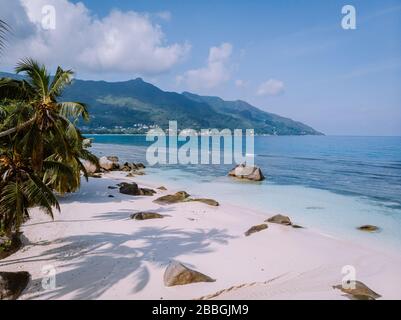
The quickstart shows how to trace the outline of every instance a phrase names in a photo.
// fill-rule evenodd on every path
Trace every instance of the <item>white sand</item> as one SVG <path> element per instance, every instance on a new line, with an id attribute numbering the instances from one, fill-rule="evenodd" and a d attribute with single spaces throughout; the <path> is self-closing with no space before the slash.
<path id="1" fill-rule="evenodd" d="M 106 188 L 122 181 L 131 181 L 119 173 L 112 173 L 101 179 L 91 179 L 89 184 L 84 182 L 80 192 L 61 199 L 62 212 L 52 221 L 41 213 L 34 212 L 30 221 L 23 227 L 25 248 L 0 262 L 0 271 L 29 271 L 33 277 L 31 283 L 20 299 L 193 299 L 211 295 L 234 286 L 245 286 L 224 291 L 214 297 L 222 299 L 349 299 L 331 286 L 341 283 L 343 265 L 355 266 L 357 279 L 363 282 L 386 299 L 401 299 L 401 256 L 377 251 L 361 245 L 327 237 L 307 229 L 297 229 L 271 224 L 268 229 L 245 238 L 244 233 L 249 227 L 261 223 L 274 213 L 253 211 L 223 203 L 218 208 L 199 203 L 182 203 L 173 205 L 161 206 L 151 202 L 158 196 L 171 193 L 179 190 L 158 191 L 155 197 L 136 197 L 119 194 L 118 190 L 110 190 Z M 163 284 L 163 273 L 170 260 L 177 260 L 216 279 L 215 283 L 201 283 L 167 288 Z M 50 264 L 57 270 L 56 289 L 44 290 L 41 283 L 43 275 L 42 268 Z M 136 221 L 129 219 L 130 214 L 145 210 L 151 210 L 170 216 L 163 219 Z M 116 198 L 108 198 L 109 193 Z"/>

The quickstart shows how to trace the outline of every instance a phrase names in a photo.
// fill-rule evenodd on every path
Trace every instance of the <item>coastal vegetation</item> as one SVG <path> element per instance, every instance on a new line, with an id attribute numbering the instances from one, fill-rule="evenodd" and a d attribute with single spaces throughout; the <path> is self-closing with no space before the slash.
<path id="1" fill-rule="evenodd" d="M 30 209 L 38 207 L 48 215 L 53 216 L 53 212 L 60 209 L 56 195 L 73 192 L 80 188 L 81 172 L 87 179 L 88 175 L 82 161 L 87 160 L 97 164 L 97 158 L 85 148 L 85 140 L 76 124 L 79 119 L 89 121 L 89 115 L 85 104 L 77 102 L 62 102 L 60 98 L 64 90 L 72 81 L 73 72 L 59 67 L 52 77 L 46 67 L 31 59 L 24 59 L 18 63 L 15 69 L 16 73 L 24 75 L 22 79 L 8 78 L 0 78 L 0 236 L 5 235 L 9 237 L 19 232 L 20 225 L 29 218 Z M 6 24 L 0 24 L 4 30 Z"/>

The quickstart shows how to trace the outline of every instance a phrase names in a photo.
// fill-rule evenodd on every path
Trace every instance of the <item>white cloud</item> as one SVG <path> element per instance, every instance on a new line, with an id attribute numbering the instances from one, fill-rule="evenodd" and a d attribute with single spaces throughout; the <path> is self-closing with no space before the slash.
<path id="1" fill-rule="evenodd" d="M 177 77 L 177 82 L 180 84 L 184 84 L 192 90 L 204 89 L 208 89 L 216 87 L 229 80 L 230 76 L 229 60 L 232 53 L 232 45 L 229 43 L 224 43 L 217 47 L 210 47 L 207 64 L 205 67 L 197 69 L 192 69 Z"/>
<path id="2" fill-rule="evenodd" d="M 74 4 L 66 0 L 20 0 L 16 1 L 0 0 L 0 5 L 4 18 L 14 28 L 21 31 L 14 38 L 10 39 L 6 58 L 8 63 L 14 64 L 17 60 L 27 56 L 37 59 L 53 67 L 58 65 L 89 73 L 120 73 L 150 75 L 163 73 L 168 71 L 185 57 L 190 49 L 189 44 L 167 43 L 165 35 L 160 26 L 152 22 L 149 14 L 142 14 L 132 11 L 122 12 L 115 9 L 102 19 L 91 13 L 81 2 Z M 47 5 L 53 5 L 56 10 L 56 28 L 52 30 L 46 30 L 42 28 L 42 8 Z M 164 13 L 164 19 L 168 16 Z"/>
<path id="3" fill-rule="evenodd" d="M 269 96 L 273 96 L 281 94 L 284 90 L 284 84 L 282 81 L 274 79 L 269 79 L 261 84 L 258 89 L 257 91 L 257 95 L 261 96 L 265 96 L 265 95 Z"/>

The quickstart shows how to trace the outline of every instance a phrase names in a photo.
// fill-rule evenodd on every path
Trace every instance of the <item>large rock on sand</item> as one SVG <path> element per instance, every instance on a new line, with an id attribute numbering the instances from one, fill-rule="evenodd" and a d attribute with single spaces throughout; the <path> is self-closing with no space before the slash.
<path id="1" fill-rule="evenodd" d="M 144 164 L 142 163 L 131 163 L 125 162 L 121 168 L 121 171 L 127 171 L 125 172 L 132 171 L 136 171 L 141 170 L 146 168 Z"/>
<path id="2" fill-rule="evenodd" d="M 372 290 L 363 283 L 359 281 L 354 281 L 348 286 L 351 288 L 344 288 L 343 285 L 337 285 L 332 288 L 340 290 L 345 293 L 351 295 L 354 299 L 361 300 L 375 300 L 381 297 L 382 296 Z"/>
<path id="3" fill-rule="evenodd" d="M 84 148 L 88 148 L 92 147 L 92 143 L 93 139 L 89 138 L 85 139 L 82 142 L 83 149 Z"/>
<path id="4" fill-rule="evenodd" d="M 97 165 L 87 160 L 81 160 L 82 163 L 84 167 L 88 174 L 93 174 L 97 172 L 98 170 Z"/>
<path id="5" fill-rule="evenodd" d="M 264 230 L 268 228 L 268 225 L 266 224 L 259 224 L 261 225 L 256 225 L 251 227 L 250 229 L 245 232 L 245 236 L 249 236 L 254 233 Z"/>
<path id="6" fill-rule="evenodd" d="M 30 274 L 27 272 L 0 272 L 0 300 L 16 300 L 29 283 L 30 278 Z"/>
<path id="7" fill-rule="evenodd" d="M 147 167 L 142 163 L 137 163 L 135 164 L 138 169 L 144 169 Z"/>
<path id="8" fill-rule="evenodd" d="M 164 282 L 165 286 L 169 287 L 179 285 L 183 285 L 200 282 L 214 282 L 215 280 L 206 275 L 194 270 L 190 269 L 179 262 L 173 261 L 168 266 L 165 271 L 164 276 Z"/>
<path id="9" fill-rule="evenodd" d="M 163 204 L 172 204 L 182 202 L 186 200 L 190 195 L 184 191 L 180 191 L 172 195 L 168 195 L 160 197 L 153 201 L 156 203 Z"/>
<path id="10" fill-rule="evenodd" d="M 227 174 L 230 176 L 235 177 L 240 179 L 244 179 L 252 181 L 261 181 L 265 179 L 265 178 L 260 168 L 256 166 L 247 166 L 244 164 L 240 164 L 233 169 Z"/>
<path id="11" fill-rule="evenodd" d="M 118 170 L 120 167 L 119 162 L 119 158 L 115 156 L 110 156 L 104 157 L 106 156 L 99 158 L 99 164 L 100 168 L 101 168 L 108 171 L 114 170 Z"/>
<path id="12" fill-rule="evenodd" d="M 114 163 L 119 163 L 119 158 L 116 156 L 107 156 L 107 160 L 108 160 Z"/>
<path id="13" fill-rule="evenodd" d="M 164 218 L 164 216 L 160 214 L 152 212 L 139 212 L 131 215 L 131 219 L 138 220 L 144 220 L 155 219 L 159 219 Z"/>
<path id="14" fill-rule="evenodd" d="M 292 223 L 289 217 L 287 216 L 282 215 L 278 214 L 266 220 L 266 222 L 275 223 L 285 225 L 292 225 Z"/>
<path id="15" fill-rule="evenodd" d="M 121 183 L 120 185 L 119 192 L 123 194 L 135 196 L 154 196 L 152 195 L 156 193 L 154 190 L 146 188 L 139 188 L 137 184 L 134 182 L 130 183 Z"/>
<path id="16" fill-rule="evenodd" d="M 114 162 L 111 161 L 106 158 L 108 157 L 101 157 L 99 160 L 99 164 L 100 168 L 101 168 L 108 171 L 112 170 L 114 167 Z"/>

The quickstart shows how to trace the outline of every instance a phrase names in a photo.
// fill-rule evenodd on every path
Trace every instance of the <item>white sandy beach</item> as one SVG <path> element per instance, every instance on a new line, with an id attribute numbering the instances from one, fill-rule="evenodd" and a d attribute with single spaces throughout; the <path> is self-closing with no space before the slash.
<path id="1" fill-rule="evenodd" d="M 61 198 L 61 214 L 56 214 L 54 221 L 40 212 L 33 212 L 32 217 L 23 227 L 24 248 L 0 262 L 1 271 L 27 271 L 31 273 L 32 281 L 19 299 L 197 299 L 202 297 L 220 299 L 349 299 L 341 292 L 331 287 L 341 283 L 343 265 L 355 266 L 357 279 L 363 282 L 386 299 L 401 299 L 401 255 L 386 253 L 357 244 L 333 238 L 305 229 L 297 229 L 269 223 L 269 228 L 245 238 L 244 232 L 254 225 L 260 224 L 278 212 L 257 212 L 220 202 L 220 207 L 212 207 L 202 203 L 183 203 L 162 206 L 151 202 L 158 196 L 173 193 L 177 190 L 160 191 L 153 197 L 138 197 L 120 194 L 117 189 L 111 190 L 107 188 L 123 181 L 136 181 L 135 177 L 126 179 L 124 174 L 115 172 L 104 175 L 102 179 L 90 179 L 89 183 L 84 182 L 80 192 Z M 200 283 L 166 288 L 163 283 L 164 271 L 170 260 L 176 260 L 215 279 L 214 283 Z M 55 290 L 43 290 L 41 283 L 43 275 L 42 268 L 47 265 L 54 266 L 57 272 Z M 164 219 L 138 221 L 129 219 L 133 212 L 150 210 L 167 215 Z M 155 188 L 161 185 L 148 185 L 147 187 Z"/>

